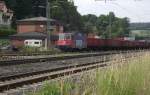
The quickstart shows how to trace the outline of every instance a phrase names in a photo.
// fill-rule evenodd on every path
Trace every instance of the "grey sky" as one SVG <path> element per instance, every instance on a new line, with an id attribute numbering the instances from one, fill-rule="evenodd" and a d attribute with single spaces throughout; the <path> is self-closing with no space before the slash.
<path id="1" fill-rule="evenodd" d="M 130 21 L 133 22 L 150 22 L 150 0 L 110 0 L 112 1 L 108 0 L 107 0 L 106 4 L 105 1 L 101 0 L 97 1 L 93 0 L 74 0 L 76 7 L 77 5 L 78 10 L 82 15 L 89 14 L 94 14 L 98 16 L 102 14 L 108 14 L 110 10 L 111 11 L 112 11 L 117 15 L 115 16 L 122 17 L 126 17 L 130 18 Z"/>

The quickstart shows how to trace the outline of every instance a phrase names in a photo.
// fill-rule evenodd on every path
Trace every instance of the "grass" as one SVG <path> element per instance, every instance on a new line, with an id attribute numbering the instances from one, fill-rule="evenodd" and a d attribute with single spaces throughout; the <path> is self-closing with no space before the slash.
<path id="1" fill-rule="evenodd" d="M 20 50 L 20 53 L 25 54 L 31 55 L 34 54 L 38 54 L 36 53 L 41 54 L 57 54 L 61 53 L 61 51 L 57 49 L 53 48 L 46 50 L 45 51 L 44 47 L 39 47 L 41 48 L 37 47 L 31 47 L 25 46 L 23 47 L 22 47 L 18 50 Z"/>
<path id="2" fill-rule="evenodd" d="M 121 57 L 121 61 L 120 63 L 118 60 L 118 63 L 108 68 L 103 69 L 99 69 L 89 72 L 83 73 L 78 76 L 65 79 L 62 79 L 48 83 L 48 81 L 42 89 L 37 92 L 30 94 L 31 95 L 149 95 L 150 91 L 150 55 L 148 51 L 147 53 L 143 53 L 141 54 L 142 56 L 135 59 L 123 61 L 124 58 L 120 56 L 120 57 L 116 56 L 119 61 Z"/>
<path id="3" fill-rule="evenodd" d="M 10 41 L 7 39 L 0 39 L 0 46 L 5 46 L 10 44 Z"/>

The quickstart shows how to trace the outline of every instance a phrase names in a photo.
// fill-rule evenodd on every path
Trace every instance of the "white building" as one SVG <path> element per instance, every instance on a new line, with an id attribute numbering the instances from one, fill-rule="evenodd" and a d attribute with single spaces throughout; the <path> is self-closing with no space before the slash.
<path id="1" fill-rule="evenodd" d="M 0 1 L 0 26 L 10 26 L 11 25 L 11 21 L 13 16 L 13 11 L 7 8 L 5 2 L 4 1 Z"/>

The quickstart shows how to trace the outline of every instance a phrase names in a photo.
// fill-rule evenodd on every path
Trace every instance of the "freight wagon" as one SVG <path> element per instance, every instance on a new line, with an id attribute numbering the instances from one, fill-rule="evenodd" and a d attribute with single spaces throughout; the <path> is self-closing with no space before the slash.
<path id="1" fill-rule="evenodd" d="M 95 49 L 93 50 L 102 49 L 128 49 L 145 48 L 149 48 L 150 46 L 150 42 L 137 40 L 131 39 L 127 39 L 127 37 L 118 39 L 117 38 L 109 39 L 104 39 L 97 37 L 89 37 L 82 33 L 78 32 L 76 33 L 60 33 L 58 34 L 58 38 L 59 38 L 57 42 L 56 40 L 56 46 L 61 49 L 65 50 L 76 49 Z"/>

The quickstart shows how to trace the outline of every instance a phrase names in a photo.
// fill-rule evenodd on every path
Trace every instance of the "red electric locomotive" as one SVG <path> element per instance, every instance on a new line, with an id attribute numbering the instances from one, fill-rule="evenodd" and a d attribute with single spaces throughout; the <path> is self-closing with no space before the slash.
<path id="1" fill-rule="evenodd" d="M 59 39 L 56 43 L 57 47 L 64 50 L 73 49 L 82 49 L 87 47 L 86 36 L 85 34 L 77 32 L 73 33 L 59 33 L 58 36 Z"/>

